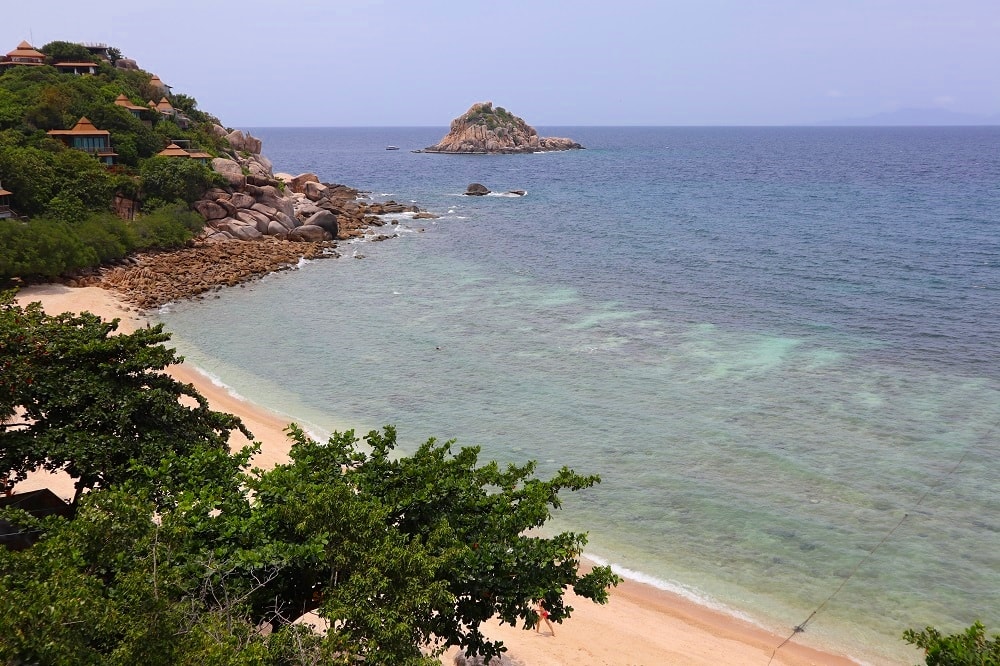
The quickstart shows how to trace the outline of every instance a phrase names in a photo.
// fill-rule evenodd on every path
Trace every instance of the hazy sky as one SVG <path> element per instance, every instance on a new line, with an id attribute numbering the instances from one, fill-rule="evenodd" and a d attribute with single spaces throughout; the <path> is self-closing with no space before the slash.
<path id="1" fill-rule="evenodd" d="M 0 15 L 0 54 L 27 40 L 39 47 L 52 40 L 104 42 L 116 47 L 230 126 L 445 126 L 477 101 L 491 100 L 536 125 L 780 125 L 859 117 L 904 108 L 935 108 L 980 115 L 1000 113 L 1000 0 L 506 0 L 489 2 L 440 0 L 165 0 L 4 0 Z"/>

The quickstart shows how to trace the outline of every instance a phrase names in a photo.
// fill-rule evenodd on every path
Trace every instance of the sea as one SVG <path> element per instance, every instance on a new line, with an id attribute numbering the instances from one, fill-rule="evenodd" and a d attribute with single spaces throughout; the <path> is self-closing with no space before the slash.
<path id="1" fill-rule="evenodd" d="M 912 664 L 923 659 L 901 639 L 902 631 L 932 625 L 951 634 L 980 619 L 994 632 L 1000 624 L 1000 127 L 539 127 L 540 135 L 573 137 L 585 150 L 522 155 L 442 155 L 410 152 L 441 140 L 447 128 L 255 128 L 277 172 L 307 173 L 438 214 L 436 220 L 391 214 L 376 232 L 393 238 L 340 243 L 338 259 L 317 260 L 199 300 L 170 304 L 157 313 L 180 353 L 233 393 L 274 409 L 321 437 L 351 428 L 359 435 L 393 423 L 404 454 L 431 437 L 480 448 L 482 461 L 538 462 L 541 476 L 565 467 L 602 477 L 600 486 L 566 496 L 549 529 L 587 532 L 586 554 L 626 575 L 741 617 L 804 644 L 845 653 L 865 664 Z M 490 188 L 488 197 L 463 196 L 471 182 Z"/>

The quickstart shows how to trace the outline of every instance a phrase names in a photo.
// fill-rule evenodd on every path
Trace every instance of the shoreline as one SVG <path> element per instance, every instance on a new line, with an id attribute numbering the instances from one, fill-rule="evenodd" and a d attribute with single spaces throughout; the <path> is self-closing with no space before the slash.
<path id="1" fill-rule="evenodd" d="M 611 592 L 609 604 L 601 606 L 567 592 L 567 601 L 576 609 L 567 623 L 556 625 L 555 637 L 492 622 L 484 626 L 484 633 L 494 640 L 502 640 L 509 650 L 508 655 L 522 666 L 567 666 L 581 664 L 608 664 L 745 665 L 804 666 L 813 665 L 850 666 L 862 663 L 850 657 L 788 642 L 771 658 L 774 650 L 785 638 L 744 620 L 643 582 L 627 579 Z M 261 444 L 261 452 L 252 461 L 255 466 L 269 467 L 287 460 L 290 443 L 283 430 L 292 420 L 234 395 L 191 364 L 183 363 L 165 369 L 172 377 L 194 386 L 207 399 L 212 409 L 238 415 Z M 20 304 L 39 301 L 48 314 L 88 311 L 105 319 L 120 319 L 119 332 L 130 332 L 150 323 L 143 311 L 125 302 L 120 294 L 95 286 L 74 288 L 54 283 L 23 288 L 16 297 Z M 47 486 L 62 497 L 72 496 L 72 484 L 68 477 L 36 472 L 15 487 L 18 492 Z M 231 445 L 237 448 L 248 443 L 241 433 L 234 434 Z M 454 647 L 442 657 L 442 664 L 450 664 L 457 651 Z"/>

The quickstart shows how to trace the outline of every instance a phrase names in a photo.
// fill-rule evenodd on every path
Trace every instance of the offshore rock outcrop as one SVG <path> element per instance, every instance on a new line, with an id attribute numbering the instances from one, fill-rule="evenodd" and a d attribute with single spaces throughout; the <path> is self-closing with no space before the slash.
<path id="1" fill-rule="evenodd" d="M 539 137 L 536 130 L 519 117 L 514 115 L 502 107 L 493 107 L 492 102 L 476 103 L 464 114 L 452 121 L 449 132 L 439 143 L 417 152 L 464 154 L 510 154 L 583 149 L 582 145 L 568 138 L 550 137 Z"/>

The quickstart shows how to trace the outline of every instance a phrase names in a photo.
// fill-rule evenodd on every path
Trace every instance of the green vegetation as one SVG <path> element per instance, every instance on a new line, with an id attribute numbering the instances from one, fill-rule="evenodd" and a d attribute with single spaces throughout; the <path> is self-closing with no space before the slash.
<path id="1" fill-rule="evenodd" d="M 69 202 L 70 211 L 61 209 L 64 198 L 58 196 L 53 198 L 49 211 L 55 216 L 36 218 L 28 222 L 11 219 L 0 220 L 0 281 L 18 277 L 31 280 L 49 280 L 95 266 L 119 260 L 136 251 L 183 247 L 204 225 L 202 218 L 183 204 L 164 204 L 132 222 L 126 222 L 109 213 L 87 212 Z M 67 216 L 77 220 L 73 222 L 66 221 Z"/>
<path id="2" fill-rule="evenodd" d="M 465 119 L 469 124 L 484 125 L 490 130 L 494 130 L 500 127 L 507 126 L 526 127 L 525 122 L 502 107 L 482 107 L 475 112 L 465 117 Z"/>
<path id="3" fill-rule="evenodd" d="M 36 304 L 20 308 L 7 292 L 0 299 L 0 468 L 16 479 L 35 468 L 66 469 L 78 482 L 76 517 L 38 519 L 7 509 L 6 518 L 41 537 L 35 545 L 19 553 L 0 549 L 0 663 L 95 664 L 434 664 L 420 649 L 458 645 L 471 654 L 496 655 L 503 647 L 484 638 L 479 628 L 490 618 L 529 626 L 537 620 L 531 600 L 543 597 L 556 622 L 572 615 L 562 596 L 568 588 L 602 604 L 618 578 L 603 566 L 581 576 L 578 557 L 586 536 L 568 532 L 545 538 L 537 532 L 561 504 L 560 491 L 585 489 L 599 480 L 563 469 L 548 481 L 534 477 L 534 465 L 479 465 L 477 447 L 453 451 L 451 442 L 428 441 L 411 455 L 397 455 L 394 428 L 368 433 L 363 444 L 350 432 L 335 434 L 322 445 L 292 425 L 290 462 L 267 471 L 248 468 L 255 446 L 230 454 L 225 446 L 230 433 L 243 427 L 237 418 L 210 411 L 194 389 L 170 379 L 161 369 L 177 360 L 160 326 L 117 336 L 114 325 L 89 314 L 46 316 Z M 322 635 L 292 622 L 313 610 L 331 628 Z"/>
<path id="4" fill-rule="evenodd" d="M 188 215 L 171 224 L 163 220 L 168 205 L 173 211 L 177 202 L 189 204 L 209 188 L 223 183 L 222 178 L 195 160 L 157 158 L 156 154 L 174 140 L 183 139 L 215 156 L 229 149 L 210 129 L 218 120 L 198 109 L 195 98 L 181 94 L 167 96 L 172 105 L 191 121 L 185 127 L 155 111 L 143 111 L 140 119 L 113 101 L 123 94 L 135 105 L 145 107 L 147 101 L 159 101 L 164 93 L 151 84 L 149 72 L 116 69 L 77 44 L 56 40 L 40 48 L 49 61 L 88 61 L 98 63 L 98 74 L 90 76 L 63 75 L 51 66 L 9 67 L 0 77 L 0 182 L 11 194 L 10 207 L 28 223 L 0 219 L 0 251 L 0 284 L 16 276 L 26 279 L 48 279 L 122 257 L 128 252 L 149 247 L 177 247 L 201 230 Z M 72 128 L 82 116 L 89 119 L 100 129 L 109 131 L 112 149 L 117 153 L 116 166 L 108 168 L 89 154 L 68 147 L 45 133 L 50 130 Z M 110 214 L 115 193 L 140 201 L 144 219 L 122 225 Z M 110 49 L 120 59 L 120 51 Z"/>
<path id="5" fill-rule="evenodd" d="M 903 636 L 905 641 L 925 651 L 925 665 L 930 666 L 1000 666 L 1000 635 L 994 635 L 991 640 L 987 637 L 984 625 L 977 621 L 962 633 L 945 636 L 931 626 L 918 633 L 908 629 Z"/>

